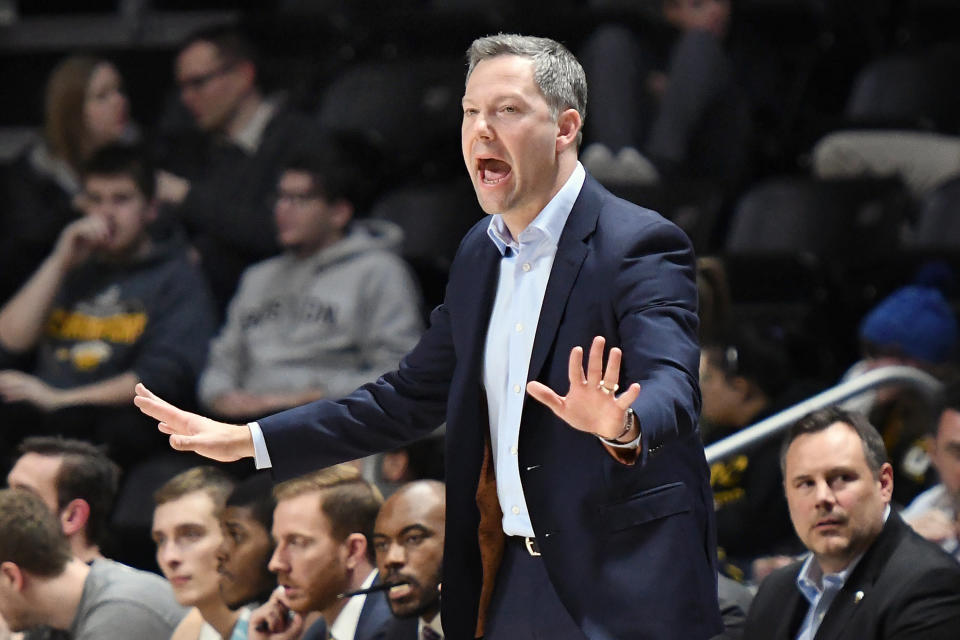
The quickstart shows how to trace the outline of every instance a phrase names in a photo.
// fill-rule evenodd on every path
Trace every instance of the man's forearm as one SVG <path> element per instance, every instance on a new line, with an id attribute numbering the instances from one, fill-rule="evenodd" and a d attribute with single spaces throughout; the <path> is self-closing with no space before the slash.
<path id="1" fill-rule="evenodd" d="M 68 270 L 64 260 L 56 254 L 51 254 L 18 292 L 0 311 L 0 341 L 7 350 L 14 352 L 23 352 L 33 347 L 40 337 L 54 299 Z"/>
<path id="2" fill-rule="evenodd" d="M 84 405 L 113 406 L 111 405 L 124 406 L 130 404 L 135 396 L 135 386 L 141 380 L 134 372 L 127 372 L 96 383 L 62 390 L 58 405 L 62 407 Z"/>

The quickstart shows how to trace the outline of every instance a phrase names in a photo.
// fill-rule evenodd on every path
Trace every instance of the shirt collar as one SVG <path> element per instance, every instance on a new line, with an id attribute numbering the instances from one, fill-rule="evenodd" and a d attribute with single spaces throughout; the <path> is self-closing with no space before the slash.
<path id="1" fill-rule="evenodd" d="M 365 601 L 366 595 L 352 597 L 340 612 L 330 626 L 330 635 L 336 639 L 352 638 L 355 634 L 356 630 Z M 360 588 L 365 589 L 369 588 L 377 577 L 378 573 L 376 569 L 373 569 L 364 581 Z"/>
<path id="2" fill-rule="evenodd" d="M 259 147 L 266 127 L 277 108 L 277 103 L 270 100 L 263 100 L 250 119 L 241 130 L 234 135 L 230 136 L 230 140 L 250 154 L 255 153 Z"/>
<path id="3" fill-rule="evenodd" d="M 812 553 L 808 555 L 797 576 L 796 581 L 797 587 L 807 600 L 813 603 L 819 595 L 823 593 L 826 584 L 836 590 L 841 589 L 866 552 L 866 550 L 853 559 L 844 569 L 839 572 L 824 575 L 820 566 Z M 891 512 L 889 504 L 884 508 L 883 523 L 885 524 Z"/>
<path id="4" fill-rule="evenodd" d="M 418 617 L 418 638 L 423 636 L 423 626 L 428 626 L 440 636 L 441 640 L 445 637 L 444 634 L 441 621 L 441 616 L 438 612 L 428 624 L 422 617 Z"/>
<path id="5" fill-rule="evenodd" d="M 502 213 L 491 216 L 487 231 L 488 235 L 502 255 L 506 255 L 506 250 L 509 246 L 516 252 L 519 248 L 519 243 L 535 241 L 539 238 L 544 238 L 553 245 L 557 246 L 563 228 L 581 190 L 586 176 L 583 166 L 579 162 L 564 185 L 523 232 L 518 239 L 514 239 L 502 218 Z"/>

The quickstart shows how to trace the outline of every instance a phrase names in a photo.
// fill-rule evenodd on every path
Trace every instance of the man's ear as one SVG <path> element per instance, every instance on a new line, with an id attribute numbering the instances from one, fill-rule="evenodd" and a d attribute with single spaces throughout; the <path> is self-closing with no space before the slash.
<path id="1" fill-rule="evenodd" d="M 558 128 L 556 147 L 557 152 L 559 153 L 572 146 L 576 147 L 577 135 L 582 128 L 582 119 L 580 114 L 576 109 L 568 108 L 560 113 L 557 124 Z"/>
<path id="2" fill-rule="evenodd" d="M 24 582 L 24 576 L 18 565 L 10 561 L 0 562 L 0 583 L 6 589 L 19 592 L 23 590 Z"/>
<path id="3" fill-rule="evenodd" d="M 90 512 L 90 506 L 85 500 L 78 498 L 70 501 L 65 508 L 61 510 L 60 517 L 61 526 L 64 533 L 68 537 L 83 529 L 86 525 L 88 521 Z"/>
<path id="4" fill-rule="evenodd" d="M 367 541 L 365 536 L 360 533 L 351 533 L 344 542 L 342 547 L 346 556 L 343 562 L 348 569 L 353 570 L 362 562 L 367 560 Z"/>
<path id="5" fill-rule="evenodd" d="M 155 198 L 150 200 L 144 212 L 144 219 L 147 224 L 155 222 L 159 215 L 159 201 Z"/>
<path id="6" fill-rule="evenodd" d="M 343 230 L 352 218 L 355 210 L 353 204 L 342 198 L 335 201 L 331 206 L 330 219 L 338 230 Z"/>
<path id="7" fill-rule="evenodd" d="M 884 463 L 879 470 L 879 476 L 878 480 L 880 484 L 880 488 L 881 494 L 885 502 L 888 503 L 892 500 L 893 484 L 893 470 L 890 463 Z"/>

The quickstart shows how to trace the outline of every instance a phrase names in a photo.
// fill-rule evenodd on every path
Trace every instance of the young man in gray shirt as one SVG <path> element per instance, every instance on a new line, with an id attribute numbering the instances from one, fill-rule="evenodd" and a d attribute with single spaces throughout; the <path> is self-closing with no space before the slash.
<path id="1" fill-rule="evenodd" d="M 56 519 L 39 497 L 23 490 L 1 490 L 0 495 L 0 613 L 12 631 L 22 631 L 41 625 L 69 631 L 74 640 L 123 640 L 134 637 L 140 640 L 167 640 L 185 612 L 174 600 L 168 583 L 156 575 L 136 570 L 108 560 L 97 560 L 90 566 L 71 555 L 69 544 Z"/>

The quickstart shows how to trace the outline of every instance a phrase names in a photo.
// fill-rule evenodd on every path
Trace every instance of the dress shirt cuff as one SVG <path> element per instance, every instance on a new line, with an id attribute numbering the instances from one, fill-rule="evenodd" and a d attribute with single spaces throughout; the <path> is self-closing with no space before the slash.
<path id="1" fill-rule="evenodd" d="M 257 422 L 251 422 L 247 425 L 250 431 L 254 447 L 254 458 L 256 470 L 272 468 L 272 464 L 261 428 Z"/>

